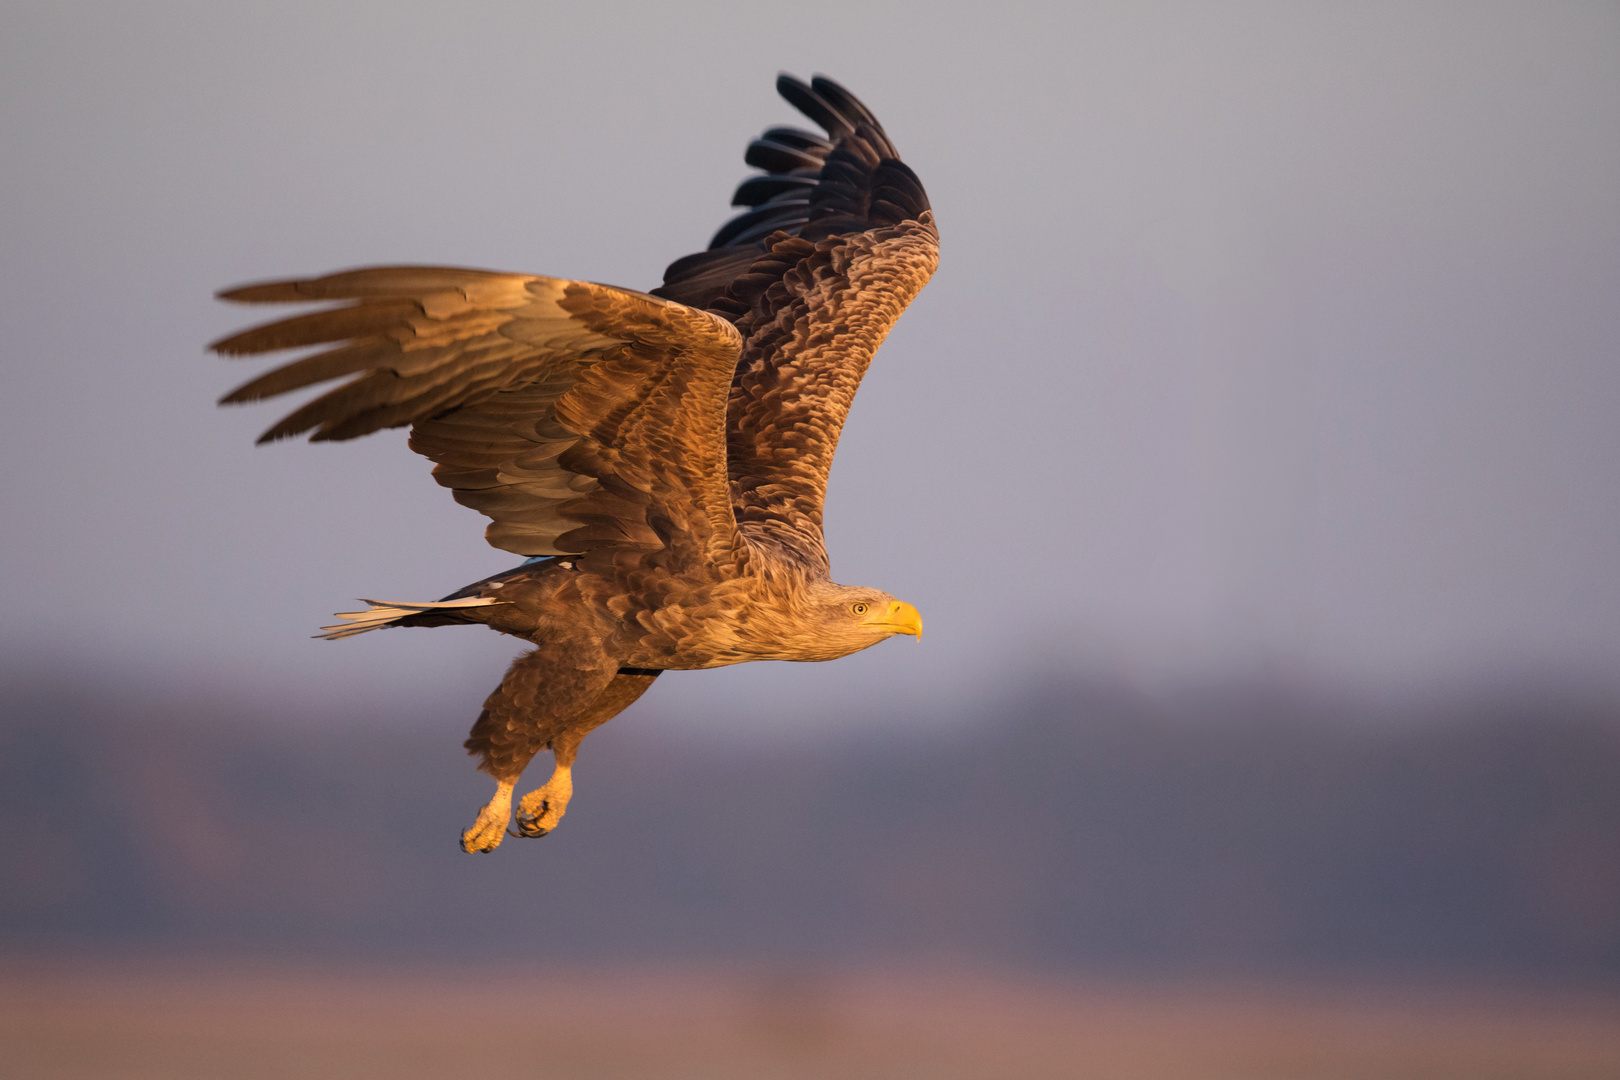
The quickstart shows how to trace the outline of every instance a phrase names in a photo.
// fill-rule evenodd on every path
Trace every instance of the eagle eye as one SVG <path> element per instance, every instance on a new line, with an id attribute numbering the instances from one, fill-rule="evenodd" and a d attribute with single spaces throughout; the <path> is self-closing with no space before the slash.
<path id="1" fill-rule="evenodd" d="M 857 602 L 851 606 L 852 613 L 858 616 L 863 615 L 868 611 L 868 605 L 863 602 Z"/>

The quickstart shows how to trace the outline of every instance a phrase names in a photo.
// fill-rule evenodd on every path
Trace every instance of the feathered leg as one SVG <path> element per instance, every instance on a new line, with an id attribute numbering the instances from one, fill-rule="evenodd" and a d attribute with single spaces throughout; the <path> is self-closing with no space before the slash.
<path id="1" fill-rule="evenodd" d="M 571 767 L 583 738 L 592 730 L 621 712 L 641 696 L 661 672 L 647 669 L 622 669 L 587 709 L 561 727 L 553 736 L 549 744 L 554 754 L 555 768 L 547 784 L 523 797 L 515 820 L 518 833 L 526 837 L 543 837 L 558 825 L 565 812 L 572 793 Z"/>
<path id="2" fill-rule="evenodd" d="M 465 744 L 469 752 L 482 758 L 479 768 L 497 781 L 495 796 L 482 808 L 473 826 L 464 832 L 460 843 L 466 852 L 489 852 L 496 848 L 507 831 L 514 785 L 531 759 L 579 714 L 590 708 L 617 676 L 616 667 L 579 667 L 557 649 L 535 649 L 514 661 L 498 689 L 489 697 Z"/>

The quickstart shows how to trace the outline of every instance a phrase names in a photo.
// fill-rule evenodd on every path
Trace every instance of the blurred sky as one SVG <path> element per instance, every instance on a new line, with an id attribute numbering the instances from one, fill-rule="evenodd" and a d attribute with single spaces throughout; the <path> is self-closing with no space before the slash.
<path id="1" fill-rule="evenodd" d="M 832 477 L 827 524 L 835 578 L 889 589 L 922 609 L 929 633 L 829 665 L 769 665 L 664 678 L 655 696 L 672 715 L 773 727 L 916 709 L 1053 662 L 1151 687 L 1257 677 L 1377 692 L 1531 672 L 1620 683 L 1620 5 L 1599 4 L 575 5 L 543 3 L 77 4 L 0 4 L 0 348 L 4 348 L 3 638 L 9 666 L 91 664 L 84 671 L 245 687 L 309 716 L 370 701 L 430 703 L 468 721 L 516 644 L 475 629 L 377 634 L 329 645 L 307 635 L 355 596 L 429 600 L 517 561 L 482 543 L 483 518 L 452 503 L 397 431 L 342 445 L 251 445 L 290 405 L 216 409 L 211 401 L 266 366 L 205 356 L 204 343 L 265 313 L 216 303 L 214 289 L 249 280 L 389 262 L 442 263 L 554 274 L 645 288 L 724 221 L 747 139 L 796 115 L 771 89 L 778 70 L 833 75 L 870 104 L 928 188 L 942 232 L 942 269 L 884 347 L 855 406 Z"/>

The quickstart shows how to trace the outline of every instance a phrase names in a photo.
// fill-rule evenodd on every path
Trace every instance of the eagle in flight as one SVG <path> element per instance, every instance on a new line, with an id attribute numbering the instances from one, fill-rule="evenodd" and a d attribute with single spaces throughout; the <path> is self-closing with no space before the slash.
<path id="1" fill-rule="evenodd" d="M 534 755 L 549 748 L 556 766 L 547 783 L 519 801 L 513 836 L 542 837 L 558 825 L 571 798 L 571 766 L 584 736 L 637 700 L 663 671 L 704 669 L 757 660 L 830 661 L 922 627 L 918 610 L 883 591 L 833 583 L 821 525 L 824 491 L 840 431 L 863 374 L 887 332 L 937 268 L 937 233 L 925 191 L 869 109 L 836 82 L 780 76 L 777 91 L 827 133 L 773 127 L 747 147 L 746 163 L 763 171 L 739 185 L 732 204 L 749 208 L 717 231 L 707 250 L 674 261 L 651 294 L 576 280 L 458 268 L 395 265 L 242 286 L 218 294 L 241 303 L 336 303 L 223 338 L 210 348 L 230 357 L 312 346 L 319 348 L 228 393 L 221 403 L 249 402 L 350 376 L 275 424 L 259 439 L 343 440 L 408 425 L 410 448 L 434 462 L 433 476 L 461 503 L 489 516 L 488 542 L 528 560 L 432 603 L 369 603 L 321 636 L 338 639 L 384 626 L 484 625 L 532 643 L 489 697 L 465 744 L 498 786 L 460 842 L 467 852 L 491 852 L 510 831 L 514 785 Z"/>

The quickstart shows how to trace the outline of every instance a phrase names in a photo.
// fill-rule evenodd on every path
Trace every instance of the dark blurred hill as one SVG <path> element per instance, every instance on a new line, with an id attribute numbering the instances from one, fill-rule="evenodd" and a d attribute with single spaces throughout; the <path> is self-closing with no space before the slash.
<path id="1" fill-rule="evenodd" d="M 465 857 L 455 842 L 488 790 L 460 750 L 458 724 L 371 720 L 315 731 L 266 720 L 266 707 L 41 680 L 14 680 L 0 689 L 0 950 L 121 949 L 458 960 L 549 957 L 573 960 L 893 961 L 985 964 L 1034 970 L 1206 974 L 1428 975 L 1620 982 L 1620 701 L 1522 689 L 1377 711 L 1263 691 L 1223 690 L 1167 704 L 1056 677 L 997 704 L 964 705 L 965 715 L 924 738 L 922 725 L 876 737 L 794 742 L 688 737 L 657 724 L 656 694 L 586 742 L 567 823 L 544 841 L 509 840 L 493 856 Z"/>

